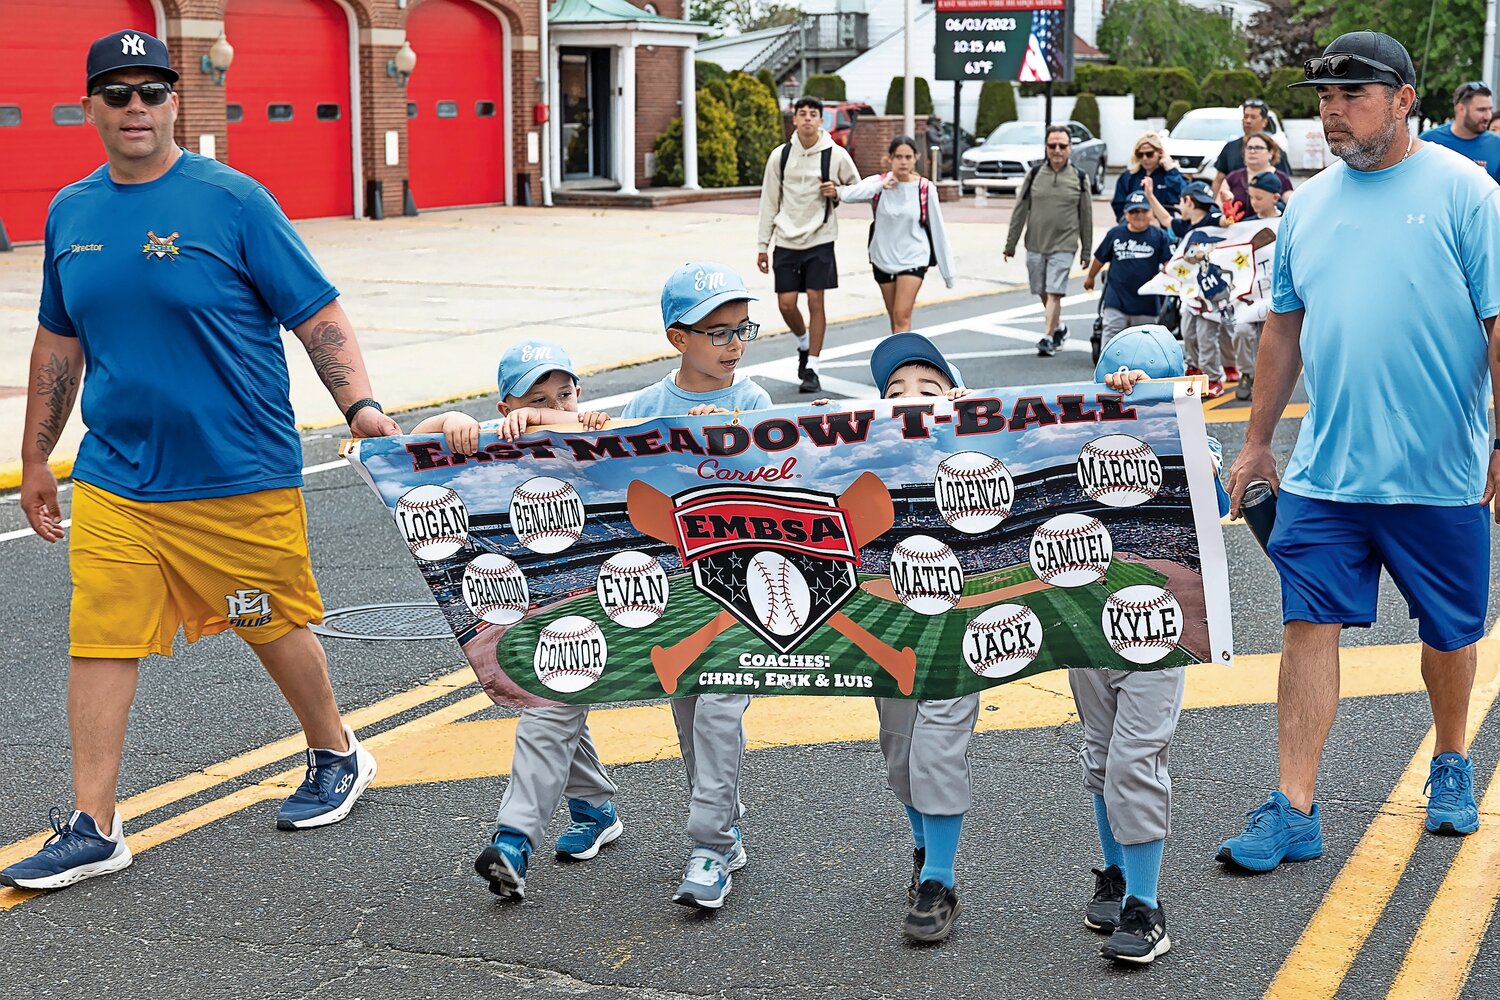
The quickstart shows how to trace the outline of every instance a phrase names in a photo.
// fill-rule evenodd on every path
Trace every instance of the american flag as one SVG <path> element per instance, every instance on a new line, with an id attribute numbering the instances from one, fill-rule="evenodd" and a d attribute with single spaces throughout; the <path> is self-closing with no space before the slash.
<path id="1" fill-rule="evenodd" d="M 1021 68 L 1019 79 L 1024 82 L 1045 82 L 1061 76 L 1063 72 L 1063 54 L 1059 43 L 1063 35 L 1064 25 L 1064 10 L 1040 10 L 1032 12 L 1032 26 Z"/>

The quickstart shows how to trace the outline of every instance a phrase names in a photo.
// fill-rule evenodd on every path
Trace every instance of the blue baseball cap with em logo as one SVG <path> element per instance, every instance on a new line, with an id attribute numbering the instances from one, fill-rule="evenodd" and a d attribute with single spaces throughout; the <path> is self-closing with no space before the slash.
<path id="1" fill-rule="evenodd" d="M 501 397 L 522 396 L 527 392 L 542 378 L 555 371 L 561 371 L 569 375 L 576 384 L 579 378 L 566 351 L 558 344 L 546 341 L 533 339 L 520 342 L 509 348 L 502 356 L 498 366 L 497 381 Z"/>
<path id="2" fill-rule="evenodd" d="M 712 262 L 695 262 L 682 265 L 666 281 L 661 294 L 661 308 L 664 328 L 696 323 L 723 304 L 735 301 L 755 301 L 755 297 L 750 295 L 742 278 L 734 269 L 724 264 Z"/>

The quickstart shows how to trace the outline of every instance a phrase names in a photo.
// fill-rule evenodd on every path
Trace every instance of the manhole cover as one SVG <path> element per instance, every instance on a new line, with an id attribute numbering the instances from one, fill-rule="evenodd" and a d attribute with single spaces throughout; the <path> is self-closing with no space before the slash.
<path id="1" fill-rule="evenodd" d="M 396 603 L 348 607 L 325 612 L 323 624 L 309 626 L 314 633 L 328 637 L 370 640 L 424 640 L 452 638 L 453 634 L 441 608 L 435 604 Z"/>

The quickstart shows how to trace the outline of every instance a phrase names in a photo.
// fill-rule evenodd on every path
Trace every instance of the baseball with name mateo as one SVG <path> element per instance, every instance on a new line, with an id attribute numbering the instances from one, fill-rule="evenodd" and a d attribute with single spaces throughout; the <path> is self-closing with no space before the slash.
<path id="1" fill-rule="evenodd" d="M 608 651 L 606 640 L 598 624 L 583 616 L 571 615 L 554 620 L 540 631 L 534 657 L 534 669 L 537 677 L 548 689 L 561 693 L 574 693 L 584 689 L 601 679 L 607 661 Z"/>
<path id="2" fill-rule="evenodd" d="M 937 539 L 926 535 L 912 535 L 900 540 L 892 550 L 889 574 L 895 593 L 906 607 L 920 614 L 932 616 L 942 614 L 956 607 L 963 592 L 964 574 L 957 557 L 949 546 Z"/>
<path id="3" fill-rule="evenodd" d="M 935 501 L 942 516 L 951 527 L 967 534 L 979 534 L 994 529 L 1010 514 L 1015 492 L 1014 481 L 1009 471 L 1000 459 L 978 452 L 968 451 L 948 455 L 938 464 L 934 484 Z"/>
<path id="4" fill-rule="evenodd" d="M 1178 646 L 1183 630 L 1182 609 L 1173 595 L 1165 589 L 1149 585 L 1137 585 L 1124 588 L 1110 595 L 1103 608 L 1101 623 L 1104 634 L 1113 649 L 1122 657 L 1136 664 L 1147 665 L 1160 661 Z"/>
<path id="5" fill-rule="evenodd" d="M 447 486 L 429 484 L 412 488 L 397 500 L 392 514 L 414 557 L 426 561 L 436 561 L 451 557 L 468 543 L 468 512 L 459 495 Z"/>
<path id="6" fill-rule="evenodd" d="M 485 553 L 476 557 L 466 566 L 461 584 L 461 592 L 466 605 L 475 616 L 486 622 L 497 625 L 511 625 L 523 618 L 529 607 L 529 593 L 523 573 L 512 559 L 497 553 Z"/>
<path id="7" fill-rule="evenodd" d="M 1090 499 L 1114 508 L 1132 507 L 1154 499 L 1164 483 L 1161 463 L 1149 444 L 1130 435 L 1114 434 L 1096 438 L 1084 445 L 1079 454 L 1076 469 L 1079 486 Z"/>
<path id="8" fill-rule="evenodd" d="M 962 649 L 965 662 L 975 674 L 988 678 L 1004 678 L 1017 673 L 1029 665 L 1039 654 L 1043 636 L 1039 618 L 1030 608 L 1016 604 L 1000 604 L 986 610 L 966 625 Z"/>
<path id="9" fill-rule="evenodd" d="M 528 479 L 513 491 L 509 513 L 510 525 L 517 539 L 530 550 L 539 554 L 553 554 L 563 551 L 581 538 L 586 517 L 583 501 L 571 484 L 546 475 Z"/>
<path id="10" fill-rule="evenodd" d="M 1097 518 L 1079 513 L 1067 513 L 1053 516 L 1034 532 L 1029 548 L 1030 563 L 1038 578 L 1049 585 L 1066 588 L 1087 586 L 1104 578 L 1112 561 L 1112 540 L 1104 525 Z"/>
<path id="11" fill-rule="evenodd" d="M 776 635 L 789 636 L 803 629 L 810 618 L 811 594 L 805 575 L 785 556 L 773 551 L 761 551 L 754 555 L 747 566 L 745 583 L 749 601 L 755 614 L 765 628 Z"/>
<path id="12" fill-rule="evenodd" d="M 596 594 L 601 607 L 611 620 L 623 627 L 635 629 L 652 625 L 665 614 L 669 591 L 668 577 L 659 562 L 648 554 L 632 549 L 609 556 L 602 566 L 596 580 Z"/>

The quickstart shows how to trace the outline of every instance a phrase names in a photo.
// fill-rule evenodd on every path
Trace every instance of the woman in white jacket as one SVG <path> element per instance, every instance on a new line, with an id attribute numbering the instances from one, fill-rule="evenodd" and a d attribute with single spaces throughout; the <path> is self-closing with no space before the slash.
<path id="1" fill-rule="evenodd" d="M 936 187 L 916 172 L 916 143 L 910 136 L 897 136 L 889 146 L 891 173 L 870 175 L 856 184 L 840 187 L 841 202 L 872 202 L 874 214 L 869 241 L 869 258 L 888 313 L 892 332 L 911 331 L 914 304 L 928 268 L 937 265 L 948 288 L 954 285 L 954 265 L 952 252 L 944 230 Z"/>

